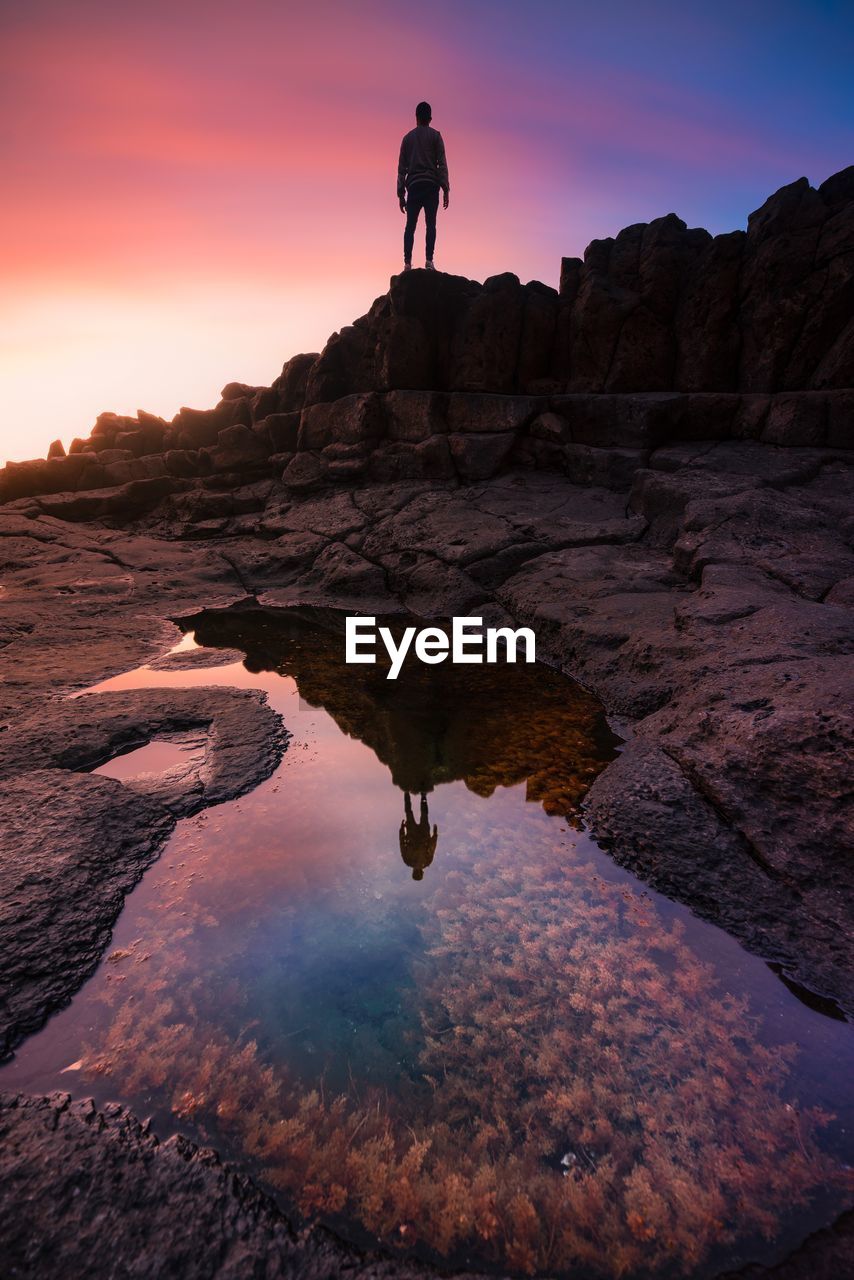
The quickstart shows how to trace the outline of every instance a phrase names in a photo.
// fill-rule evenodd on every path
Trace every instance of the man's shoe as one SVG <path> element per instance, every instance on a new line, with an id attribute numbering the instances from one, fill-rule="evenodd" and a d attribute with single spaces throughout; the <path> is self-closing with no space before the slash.
<path id="1" fill-rule="evenodd" d="M 435 270 L 434 264 L 432 260 L 427 260 L 425 263 L 425 269 L 430 270 Z"/>
<path id="2" fill-rule="evenodd" d="M 411 267 L 411 263 L 409 262 L 405 262 L 403 267 L 403 271 L 408 271 L 412 269 Z"/>

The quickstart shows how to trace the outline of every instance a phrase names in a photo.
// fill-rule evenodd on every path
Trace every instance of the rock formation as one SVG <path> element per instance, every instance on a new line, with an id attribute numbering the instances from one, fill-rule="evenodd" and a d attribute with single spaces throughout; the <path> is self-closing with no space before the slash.
<path id="1" fill-rule="evenodd" d="M 559 291 L 502 274 L 483 283 L 417 270 L 395 278 L 367 314 L 331 337 L 322 353 L 293 356 L 269 388 L 230 382 L 212 410 L 181 409 L 173 420 L 102 413 L 88 438 L 0 471 L 0 639 L 6 666 L 0 686 L 0 817 L 14 838 L 0 844 L 0 947 L 21 958 L 0 998 L 0 1050 L 40 1024 L 96 964 L 123 900 L 178 816 L 237 793 L 270 771 L 284 735 L 258 701 L 211 690 L 205 699 L 94 694 L 86 708 L 64 696 L 166 651 L 178 634 L 166 620 L 240 603 L 320 605 L 431 617 L 476 612 L 491 622 L 533 625 L 541 652 L 600 698 L 626 746 L 590 787 L 584 809 L 594 836 L 642 878 L 716 922 L 766 959 L 806 1001 L 852 1016 L 851 754 L 854 635 L 854 166 L 812 189 L 804 178 L 780 190 L 750 217 L 747 230 L 713 238 L 670 215 L 590 245 L 583 259 L 563 259 Z M 157 1274 L 184 1268 L 184 1216 L 219 1215 L 209 1238 L 225 1274 L 242 1274 L 247 1250 L 257 1274 L 406 1275 L 403 1263 L 357 1264 L 335 1251 L 296 1257 L 277 1213 L 199 1152 L 156 1145 L 124 1111 L 100 1117 L 59 1097 L 0 1104 L 3 1246 L 19 1274 Z M 146 791 L 85 773 L 96 760 L 163 729 L 205 724 L 215 746 L 207 772 Z M 850 1214 L 767 1275 L 842 1274 L 852 1240 Z M 117 1252 L 94 1250 L 73 1172 L 93 1183 L 86 1202 L 109 1214 Z M 160 1248 L 145 1271 L 136 1205 L 148 1192 Z M 51 1201 L 42 1243 L 17 1229 L 35 1195 Z M 20 910 L 30 874 L 44 882 L 27 919 Z M 110 810 L 110 839 L 88 856 Z M 222 725 L 245 750 L 223 753 Z"/>
<path id="2" fill-rule="evenodd" d="M 66 455 L 57 440 L 45 460 L 9 464 L 0 475 L 0 501 L 55 492 L 85 492 L 127 485 L 113 514 L 122 519 L 202 477 L 274 476 L 296 491 L 360 479 L 392 480 L 418 477 L 480 481 L 512 465 L 544 467 L 626 489 L 651 448 L 684 439 L 755 439 L 783 445 L 850 447 L 854 441 L 854 165 L 813 189 L 804 178 L 781 189 L 748 219 L 748 230 L 714 237 L 702 229 L 690 229 L 674 214 L 623 229 L 616 238 L 592 241 L 582 259 L 563 259 L 559 291 L 505 273 L 480 283 L 439 273 L 412 271 L 396 277 L 364 316 L 332 335 L 322 352 L 292 357 L 269 388 L 229 382 L 213 410 L 182 408 L 170 423 L 141 411 L 134 417 L 102 413 L 87 440 L 74 439 Z M 110 516 L 110 501 L 80 504 L 80 513 Z"/>

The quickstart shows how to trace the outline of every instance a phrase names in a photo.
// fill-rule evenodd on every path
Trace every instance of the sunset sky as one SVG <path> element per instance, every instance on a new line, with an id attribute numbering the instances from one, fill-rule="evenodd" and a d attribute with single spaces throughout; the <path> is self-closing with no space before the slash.
<path id="1" fill-rule="evenodd" d="M 476 0 L 415 4 L 313 0 L 116 4 L 114 0 L 32 0 L 24 7 L 0 0 L 0 160 L 4 192 L 0 208 L 0 459 L 42 456 L 50 440 L 87 433 L 101 409 L 132 413 L 139 407 L 171 417 L 180 405 L 211 406 L 228 380 L 269 383 L 294 352 L 319 349 L 331 332 L 364 312 L 401 264 L 402 216 L 394 199 L 397 151 L 418 99 L 428 98 L 447 144 L 452 208 L 440 215 L 437 266 L 478 279 L 506 270 L 557 285 L 561 254 L 581 254 L 589 240 L 671 211 L 716 233 L 746 226 L 747 215 L 778 187 L 804 174 L 815 184 L 854 161 L 854 7 L 848 2 L 651 3 Z M 424 261 L 421 228 L 414 262 Z"/>

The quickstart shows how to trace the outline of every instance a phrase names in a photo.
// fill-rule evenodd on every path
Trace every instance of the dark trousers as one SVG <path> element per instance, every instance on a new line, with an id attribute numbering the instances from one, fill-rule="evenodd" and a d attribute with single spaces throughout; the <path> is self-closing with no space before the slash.
<path id="1" fill-rule="evenodd" d="M 414 238 L 419 213 L 423 208 L 426 222 L 426 258 L 429 262 L 433 258 L 436 236 L 436 221 L 440 189 L 437 184 L 427 181 L 413 184 L 407 191 L 407 216 L 404 234 L 404 262 L 411 262 Z"/>

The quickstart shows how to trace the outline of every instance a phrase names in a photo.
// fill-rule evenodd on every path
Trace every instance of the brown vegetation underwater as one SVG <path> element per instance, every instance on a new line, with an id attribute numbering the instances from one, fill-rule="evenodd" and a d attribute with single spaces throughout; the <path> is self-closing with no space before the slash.
<path id="1" fill-rule="evenodd" d="M 829 1111 L 800 1104 L 796 1046 L 779 1044 L 783 1023 L 766 1028 L 742 994 L 752 971 L 719 971 L 697 953 L 705 937 L 572 829 L 589 782 L 614 755 L 614 741 L 592 697 L 547 668 L 473 671 L 433 686 L 417 666 L 392 684 L 381 670 L 344 668 L 338 638 L 314 613 L 278 618 L 205 615 L 196 625 L 203 643 L 234 645 L 249 655 L 246 664 L 167 676 L 143 669 L 108 684 L 238 683 L 263 687 L 295 734 L 277 774 L 241 800 L 185 821 L 124 910 L 113 951 L 79 998 L 44 1031 L 53 1075 L 47 1083 L 35 1038 L 31 1049 L 43 1084 L 68 1086 L 69 1048 L 80 1086 L 154 1112 L 168 1131 L 180 1126 L 248 1167 L 300 1216 L 456 1265 L 609 1277 L 698 1273 L 783 1232 L 799 1207 L 842 1197 L 848 1173 L 830 1150 L 838 1125 L 819 1143 Z M 417 884 L 395 850 L 404 787 L 427 790 L 439 849 Z M 844 1088 L 821 1082 L 819 1096 L 848 1098 Z"/>
<path id="2" fill-rule="evenodd" d="M 644 1270 L 690 1272 L 719 1244 L 757 1232 L 773 1237 L 784 1214 L 842 1175 L 813 1136 L 828 1118 L 820 1110 L 802 1111 L 785 1093 L 792 1050 L 764 1047 L 744 1001 L 720 990 L 709 967 L 684 942 L 680 924 L 667 925 L 646 896 L 622 884 L 609 884 L 558 846 L 529 858 L 506 830 L 470 873 L 449 874 L 423 927 L 426 952 L 414 965 L 415 986 L 409 993 L 420 1018 L 417 1070 L 394 1095 L 353 1082 L 337 1097 L 264 1060 L 254 1040 L 241 1045 L 223 1030 L 210 989 L 192 976 L 176 999 L 176 943 L 127 967 L 111 989 L 118 1004 L 105 1039 L 87 1053 L 87 1070 L 106 1073 L 125 1094 L 169 1090 L 171 1110 L 240 1152 L 308 1218 L 349 1218 L 395 1246 L 424 1243 L 443 1256 L 473 1256 L 522 1272 L 565 1272 L 581 1264 L 594 1273 L 618 1276 Z M 214 993 L 223 1006 L 241 1002 L 235 986 Z M 181 930 L 181 915 L 165 912 L 163 928 Z"/>

